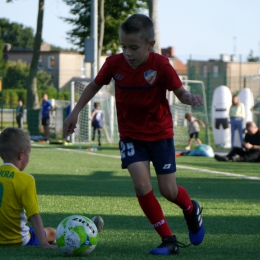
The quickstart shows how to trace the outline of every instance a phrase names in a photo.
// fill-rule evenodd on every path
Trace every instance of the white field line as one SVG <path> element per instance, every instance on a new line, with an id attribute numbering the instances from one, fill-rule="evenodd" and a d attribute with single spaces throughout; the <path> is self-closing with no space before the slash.
<path id="1" fill-rule="evenodd" d="M 211 174 L 223 175 L 226 176 L 235 177 L 252 180 L 260 181 L 260 178 L 258 177 L 248 176 L 241 174 L 232 173 L 228 172 L 215 171 L 211 170 L 198 168 L 194 167 L 190 167 L 181 165 L 177 165 L 177 168 L 190 170 L 192 171 L 197 170 L 195 171 L 203 172 Z M 98 156 L 102 157 L 119 159 L 122 157 L 114 155 L 101 154 L 93 152 L 89 152 L 78 150 L 71 149 L 57 148 L 53 148 L 61 151 L 74 152 L 78 153 L 82 153 L 94 156 Z"/>

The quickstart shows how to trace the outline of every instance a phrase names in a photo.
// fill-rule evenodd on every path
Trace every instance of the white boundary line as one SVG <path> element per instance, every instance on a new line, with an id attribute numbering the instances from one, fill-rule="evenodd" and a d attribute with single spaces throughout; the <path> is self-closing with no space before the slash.
<path id="1" fill-rule="evenodd" d="M 195 170 L 201 172 L 209 173 L 212 174 L 228 176 L 232 177 L 236 177 L 244 179 L 260 181 L 260 179 L 259 177 L 247 176 L 242 174 L 238 174 L 227 172 L 216 171 L 205 169 L 198 168 L 194 167 L 190 167 L 181 165 L 177 165 L 177 169 L 180 168 L 180 169 Z M 122 157 L 114 155 L 101 154 L 93 152 L 89 152 L 78 150 L 71 149 L 57 148 L 53 148 L 61 151 L 68 151 L 73 152 L 82 153 L 94 156 L 98 156 L 102 157 L 119 159 Z"/>

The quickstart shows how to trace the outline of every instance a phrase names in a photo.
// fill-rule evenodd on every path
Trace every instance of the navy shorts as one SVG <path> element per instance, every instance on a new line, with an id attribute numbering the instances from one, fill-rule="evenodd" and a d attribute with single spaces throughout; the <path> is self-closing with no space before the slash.
<path id="1" fill-rule="evenodd" d="M 45 126 L 49 126 L 50 122 L 50 118 L 42 118 L 42 125 Z"/>
<path id="2" fill-rule="evenodd" d="M 199 136 L 199 132 L 194 132 L 190 134 L 190 138 L 193 138 L 193 135 L 195 139 L 196 137 L 196 140 Z"/>
<path id="3" fill-rule="evenodd" d="M 33 228 L 31 226 L 29 231 L 31 236 L 29 241 L 26 245 L 26 246 L 39 245 L 40 245 L 40 244 L 35 233 Z M 45 234 L 46 236 L 46 233 Z"/>
<path id="4" fill-rule="evenodd" d="M 119 147 L 121 155 L 122 167 L 123 169 L 127 168 L 131 164 L 136 162 L 145 161 L 150 161 L 152 162 L 156 172 L 156 174 L 167 174 L 176 172 L 175 151 L 174 146 L 174 142 L 173 138 L 157 141 L 143 141 L 131 139 L 124 139 L 119 141 Z"/>

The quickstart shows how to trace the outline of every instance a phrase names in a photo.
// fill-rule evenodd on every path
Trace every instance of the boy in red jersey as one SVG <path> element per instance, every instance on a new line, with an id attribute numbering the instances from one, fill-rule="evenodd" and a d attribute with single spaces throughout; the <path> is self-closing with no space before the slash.
<path id="1" fill-rule="evenodd" d="M 156 172 L 160 193 L 169 201 L 179 206 L 183 211 L 188 227 L 191 244 L 197 245 L 202 242 L 204 235 L 204 227 L 202 221 L 200 205 L 196 201 L 192 201 L 184 188 L 176 184 L 175 174 L 176 170 L 172 117 L 166 95 L 166 90 L 173 91 L 182 103 L 195 107 L 203 103 L 201 97 L 191 94 L 185 90 L 178 76 L 166 57 L 160 55 L 151 51 L 155 43 L 153 23 L 150 18 L 141 14 L 134 14 L 121 24 L 119 35 L 123 53 L 108 57 L 95 79 L 86 87 L 77 104 L 71 113 L 65 120 L 65 135 L 73 133 L 76 125 L 79 112 L 103 86 L 108 84 L 113 77 L 115 81 L 115 94 L 120 140 L 119 145 L 121 154 L 122 168 L 127 168 L 133 181 L 137 198 L 142 209 L 148 219 L 163 241 L 159 246 L 151 250 L 151 254 L 163 255 L 178 254 L 180 244 L 171 231 L 165 218 L 161 207 L 153 192 L 150 175 L 150 161 L 152 162 Z"/>

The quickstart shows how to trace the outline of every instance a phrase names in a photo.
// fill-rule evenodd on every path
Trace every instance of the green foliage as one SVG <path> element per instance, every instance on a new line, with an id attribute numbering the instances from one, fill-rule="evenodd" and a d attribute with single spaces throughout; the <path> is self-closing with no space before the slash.
<path id="1" fill-rule="evenodd" d="M 18 62 L 8 61 L 7 64 L 5 72 L 4 81 L 4 88 L 7 89 L 26 89 L 26 80 L 29 74 L 30 66 L 26 63 L 19 60 Z M 37 86 L 38 90 L 46 91 L 48 88 L 53 87 L 53 83 L 51 81 L 51 75 L 43 70 L 38 70 L 37 73 Z"/>
<path id="2" fill-rule="evenodd" d="M 250 62 L 259 62 L 260 60 L 260 58 L 253 55 L 253 50 L 251 50 L 247 58 L 247 61 Z"/>
<path id="3" fill-rule="evenodd" d="M 118 39 L 118 33 L 120 24 L 131 14 L 137 13 L 147 8 L 147 1 L 143 0 L 142 1 L 130 0 L 127 1 L 123 0 L 106 0 L 104 6 L 104 12 L 105 26 L 103 46 L 102 53 L 105 53 L 110 50 L 113 54 L 118 52 L 120 45 Z M 71 31 L 67 33 L 69 37 L 69 41 L 75 45 L 77 45 L 79 51 L 83 52 L 84 48 L 84 42 L 85 38 L 90 36 L 90 32 L 91 10 L 91 0 L 64 0 L 67 4 L 72 7 L 70 12 L 75 18 L 62 18 L 67 22 L 73 25 L 74 27 Z"/>
<path id="4" fill-rule="evenodd" d="M 57 90 L 52 86 L 46 89 L 47 90 L 42 90 L 42 89 L 38 91 L 39 99 L 40 100 L 42 100 L 42 97 L 44 93 L 47 93 L 48 94 L 48 98 L 50 99 L 54 98 L 52 99 L 56 99 L 57 97 Z"/>
<path id="5" fill-rule="evenodd" d="M 14 105 L 18 104 L 19 97 L 17 92 L 9 89 L 10 90 L 5 90 L 4 93 L 4 104 L 9 104 L 5 106 L 6 108 L 13 107 L 13 105 Z M 2 94 L 1 96 L 1 103 L 2 101 Z"/>
<path id="6" fill-rule="evenodd" d="M 40 90 L 46 91 L 49 87 L 53 87 L 54 89 L 54 85 L 53 82 L 51 82 L 52 77 L 51 74 L 49 74 L 43 70 L 38 70 L 37 75 L 37 88 Z"/>
<path id="7" fill-rule="evenodd" d="M 8 19 L 2 18 L 0 20 L 0 39 L 7 43 L 11 43 L 12 49 L 31 49 L 33 48 L 34 38 L 34 33 L 32 28 L 30 27 L 26 27 L 23 25 L 18 23 L 12 22 L 11 23 Z"/>
<path id="8" fill-rule="evenodd" d="M 59 94 L 58 99 L 61 100 L 70 100 L 70 92 L 66 91 L 61 91 L 63 92 L 59 92 Z"/>
<path id="9" fill-rule="evenodd" d="M 10 61 L 7 62 L 6 72 L 4 78 L 4 88 L 7 89 L 22 89 L 26 88 L 25 84 L 27 76 L 28 76 L 29 72 L 29 65 L 28 65 L 20 60 L 16 62 Z"/>
<path id="10" fill-rule="evenodd" d="M 17 104 L 19 100 L 22 100 L 26 108 L 27 100 L 27 90 L 25 89 L 5 89 L 4 91 L 0 91 L 0 105 L 2 102 L 2 95 L 4 92 L 4 98 L 3 103 L 7 109 L 7 107 L 12 107 Z M 49 98 L 52 99 L 52 98 L 60 100 L 70 100 L 70 92 L 62 91 L 59 92 L 59 96 L 57 98 L 57 91 L 54 87 L 50 87 L 45 90 L 42 90 L 38 91 L 38 97 L 41 102 L 42 98 L 43 93 L 47 93 Z"/>

